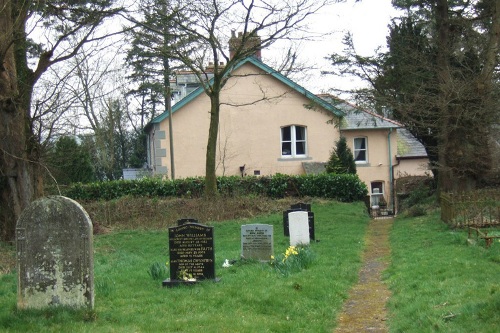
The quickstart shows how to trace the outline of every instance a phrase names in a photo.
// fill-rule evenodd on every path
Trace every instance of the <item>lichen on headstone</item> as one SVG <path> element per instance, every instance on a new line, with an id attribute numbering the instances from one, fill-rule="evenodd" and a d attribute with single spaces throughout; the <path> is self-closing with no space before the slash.
<path id="1" fill-rule="evenodd" d="M 18 275 L 18 308 L 22 309 L 31 308 L 42 308 L 50 306 L 94 307 L 93 241 L 92 223 L 89 216 L 82 207 L 74 200 L 60 196 L 51 196 L 34 201 L 22 213 L 17 223 L 16 230 L 17 261 Z"/>

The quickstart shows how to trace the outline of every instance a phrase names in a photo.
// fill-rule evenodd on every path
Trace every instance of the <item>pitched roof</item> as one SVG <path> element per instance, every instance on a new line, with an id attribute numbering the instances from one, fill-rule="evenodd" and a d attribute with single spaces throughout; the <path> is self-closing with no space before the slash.
<path id="1" fill-rule="evenodd" d="M 394 120 L 382 116 L 349 103 L 334 96 L 327 94 L 320 94 L 319 97 L 327 101 L 342 111 L 343 111 L 345 115 L 340 124 L 340 129 L 343 130 L 376 129 L 385 129 L 394 128 L 396 129 L 402 127 L 400 123 Z"/>
<path id="2" fill-rule="evenodd" d="M 427 157 L 427 153 L 422 143 L 417 140 L 408 130 L 403 128 L 397 129 L 398 137 L 398 143 L 397 156 L 400 158 L 412 158 Z"/>
<path id="3" fill-rule="evenodd" d="M 345 113 L 345 117 L 341 120 L 340 129 L 343 130 L 376 129 L 383 129 L 396 128 L 398 135 L 398 150 L 397 154 L 398 158 L 418 158 L 427 157 L 427 153 L 423 144 L 416 139 L 413 135 L 398 122 L 360 108 L 354 105 L 350 104 L 331 95 L 325 94 L 318 96 L 335 105 Z"/>
<path id="4" fill-rule="evenodd" d="M 344 113 L 336 106 L 320 98 L 308 90 L 291 80 L 253 56 L 244 59 L 233 67 L 237 69 L 243 65 L 249 63 L 257 67 L 266 73 L 270 75 L 310 100 L 313 105 L 318 105 L 337 116 L 343 117 Z M 172 107 L 172 113 L 173 113 L 185 106 L 199 95 L 204 93 L 204 88 L 200 86 L 178 102 Z M 165 111 L 153 119 L 146 125 L 146 129 L 155 123 L 159 123 L 168 117 L 168 112 Z"/>

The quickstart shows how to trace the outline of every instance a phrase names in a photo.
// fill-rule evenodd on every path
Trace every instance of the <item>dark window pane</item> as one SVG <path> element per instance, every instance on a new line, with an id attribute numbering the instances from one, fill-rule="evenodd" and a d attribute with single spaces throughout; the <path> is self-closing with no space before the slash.
<path id="1" fill-rule="evenodd" d="M 282 130 L 282 141 L 291 141 L 291 128 L 289 127 L 283 127 Z"/>
<path id="2" fill-rule="evenodd" d="M 283 142 L 282 145 L 282 155 L 291 155 L 291 142 Z"/>
<path id="3" fill-rule="evenodd" d="M 362 150 L 358 150 L 360 151 L 355 151 L 355 161 L 365 161 L 366 159 L 366 151 Z"/>
<path id="4" fill-rule="evenodd" d="M 372 189 L 372 193 L 375 193 L 376 192 L 375 189 L 378 189 L 378 193 L 383 193 L 383 192 L 382 188 L 383 190 L 382 182 L 372 182 L 371 185 Z"/>
<path id="5" fill-rule="evenodd" d="M 295 128 L 296 134 L 296 140 L 305 140 L 305 128 L 300 126 L 296 126 Z"/>
<path id="6" fill-rule="evenodd" d="M 299 155 L 304 155 L 305 153 L 305 142 L 297 142 L 296 145 L 296 154 Z"/>
<path id="7" fill-rule="evenodd" d="M 363 138 L 355 138 L 354 141 L 354 148 L 357 149 L 366 149 L 366 140 Z"/>

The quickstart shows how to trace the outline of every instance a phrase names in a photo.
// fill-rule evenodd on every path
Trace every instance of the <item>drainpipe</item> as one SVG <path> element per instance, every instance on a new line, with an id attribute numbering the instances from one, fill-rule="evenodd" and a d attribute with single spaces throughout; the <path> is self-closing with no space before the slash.
<path id="1" fill-rule="evenodd" d="M 393 175 L 393 168 L 392 159 L 391 142 L 391 138 L 392 128 L 390 128 L 388 134 L 388 138 L 389 158 L 389 173 L 390 193 L 390 207 L 392 207 L 393 215 L 395 211 L 394 202 L 394 196 Z"/>
<path id="2" fill-rule="evenodd" d="M 396 200 L 395 186 L 394 184 L 393 189 L 393 193 L 394 193 L 393 197 L 394 201 L 393 214 L 395 215 L 397 214 L 397 210 L 395 205 L 396 203 L 395 198 Z M 394 172 L 395 168 L 400 165 L 400 160 L 401 159 L 397 158 L 397 163 L 392 166 L 392 177 L 395 182 Z"/>

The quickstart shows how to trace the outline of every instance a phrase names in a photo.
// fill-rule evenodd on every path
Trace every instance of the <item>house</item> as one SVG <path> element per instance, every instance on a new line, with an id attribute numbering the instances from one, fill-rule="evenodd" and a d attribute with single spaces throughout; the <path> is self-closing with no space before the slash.
<path id="1" fill-rule="evenodd" d="M 217 175 L 244 175 L 273 175 L 278 173 L 294 175 L 303 174 L 325 163 L 329 159 L 331 152 L 341 135 L 345 136 L 355 158 L 359 177 L 369 188 L 372 204 L 377 204 L 383 195 L 391 208 L 394 201 L 392 191 L 394 179 L 398 169 L 405 165 L 398 157 L 398 138 L 401 125 L 394 121 L 360 109 L 343 102 L 334 103 L 326 96 L 317 96 L 274 70 L 255 57 L 247 57 L 236 66 L 222 92 L 217 158 Z M 210 116 L 210 100 L 200 86 L 175 104 L 172 109 L 172 119 L 175 174 L 177 178 L 204 176 L 206 149 Z M 148 163 L 154 174 L 167 177 L 170 166 L 168 113 L 163 113 L 151 121 L 146 128 L 148 136 Z M 405 169 L 405 173 L 413 170 Z"/>
<path id="2" fill-rule="evenodd" d="M 357 168 L 357 174 L 365 183 L 369 189 L 371 196 L 371 201 L 373 205 L 377 204 L 381 195 L 388 201 L 391 207 L 394 203 L 394 198 L 391 193 L 395 182 L 398 178 L 409 176 L 429 176 L 429 161 L 424 146 L 407 130 L 398 122 L 353 105 L 329 95 L 318 95 L 322 98 L 335 105 L 346 114 L 339 125 L 340 134 L 345 138 L 353 154 Z"/>

